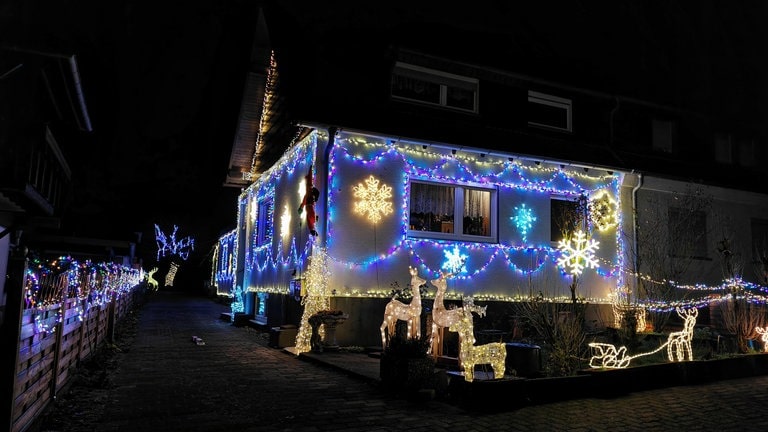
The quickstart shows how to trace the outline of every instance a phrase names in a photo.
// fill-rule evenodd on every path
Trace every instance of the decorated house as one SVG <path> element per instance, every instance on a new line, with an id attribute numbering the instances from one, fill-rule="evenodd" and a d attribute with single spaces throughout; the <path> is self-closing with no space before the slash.
<path id="1" fill-rule="evenodd" d="M 233 310 L 248 316 L 253 324 L 269 327 L 300 323 L 311 260 L 322 256 L 324 271 L 319 281 L 332 309 L 343 311 L 349 318 L 335 331 L 339 345 L 378 345 L 385 306 L 395 293 L 406 290 L 423 300 L 422 332 L 426 332 L 435 279 L 448 272 L 446 298 L 459 302 L 466 296 L 498 312 L 486 328 L 509 326 L 508 305 L 535 297 L 555 302 L 587 301 L 589 323 L 596 328 L 613 325 L 616 302 L 642 300 L 660 309 L 685 296 L 653 298 L 655 283 L 676 289 L 717 286 L 732 276 L 765 285 L 760 266 L 768 235 L 768 200 L 764 188 L 764 130 L 706 116 L 681 105 L 642 97 L 677 90 L 672 82 L 663 89 L 631 69 L 630 56 L 614 59 L 625 80 L 599 80 L 591 66 L 574 64 L 556 56 L 536 58 L 544 39 L 527 45 L 504 44 L 522 33 L 512 24 L 469 29 L 447 18 L 436 18 L 425 27 L 405 19 L 375 20 L 363 13 L 332 19 L 332 10 L 294 9 L 283 4 L 259 13 L 227 183 L 242 189 L 235 228 L 220 239 L 211 275 L 220 295 L 233 297 Z M 723 275 L 723 248 L 739 244 L 743 265 L 738 275 Z M 409 286 L 411 268 L 428 283 L 420 290 Z M 472 48 L 482 43 L 490 57 Z"/>

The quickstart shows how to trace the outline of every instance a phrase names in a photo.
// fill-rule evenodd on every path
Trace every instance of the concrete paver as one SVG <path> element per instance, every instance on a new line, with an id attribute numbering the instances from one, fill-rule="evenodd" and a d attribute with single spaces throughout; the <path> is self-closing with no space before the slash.
<path id="1" fill-rule="evenodd" d="M 342 358 L 335 361 L 335 369 L 268 346 L 266 334 L 246 327 L 235 327 L 218 318 L 227 307 L 212 300 L 173 292 L 160 292 L 141 308 L 136 336 L 130 349 L 122 355 L 102 419 L 94 427 L 95 431 L 336 431 L 576 431 L 713 431 L 768 431 L 768 422 L 761 410 L 768 404 L 768 376 L 713 382 L 696 386 L 683 386 L 635 393 L 611 399 L 581 399 L 518 408 L 506 412 L 474 413 L 442 401 L 410 401 L 385 394 L 375 385 L 376 362 L 362 367 L 364 354 L 346 354 L 359 368 L 346 374 Z M 204 345 L 193 344 L 192 335 L 202 338 Z"/>

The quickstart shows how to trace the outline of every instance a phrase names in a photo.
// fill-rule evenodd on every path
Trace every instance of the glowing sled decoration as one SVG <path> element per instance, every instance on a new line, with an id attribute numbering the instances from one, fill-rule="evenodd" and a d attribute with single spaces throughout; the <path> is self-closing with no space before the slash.
<path id="1" fill-rule="evenodd" d="M 698 313 L 698 309 L 689 309 L 685 310 L 678 307 L 676 310 L 679 316 L 685 320 L 683 330 L 670 333 L 666 342 L 653 351 L 638 354 L 631 356 L 626 356 L 626 347 L 623 346 L 617 349 L 613 344 L 591 342 L 589 345 L 593 350 L 593 355 L 590 360 L 590 367 L 595 368 L 604 368 L 615 369 L 628 367 L 631 361 L 636 358 L 654 354 L 666 347 L 668 358 L 670 362 L 692 360 L 692 352 L 691 343 L 693 335 L 693 331 Z"/>

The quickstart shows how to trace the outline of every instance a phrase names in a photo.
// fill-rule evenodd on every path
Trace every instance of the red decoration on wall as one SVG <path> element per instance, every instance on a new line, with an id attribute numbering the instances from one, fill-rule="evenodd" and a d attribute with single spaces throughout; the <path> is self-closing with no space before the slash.
<path id="1" fill-rule="evenodd" d="M 298 212 L 300 215 L 306 207 L 306 220 L 310 235 L 317 236 L 318 234 L 315 227 L 317 219 L 314 206 L 318 199 L 320 194 L 318 189 L 313 186 L 312 169 L 311 164 L 305 177 L 306 187 L 305 194 L 299 207 Z"/>

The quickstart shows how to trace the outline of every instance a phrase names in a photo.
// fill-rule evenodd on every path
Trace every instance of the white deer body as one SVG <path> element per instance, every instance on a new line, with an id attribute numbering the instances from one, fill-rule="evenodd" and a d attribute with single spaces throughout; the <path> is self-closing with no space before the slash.
<path id="1" fill-rule="evenodd" d="M 440 355 L 442 344 L 440 333 L 440 328 L 448 328 L 456 323 L 463 317 L 464 313 L 463 308 L 456 308 L 446 309 L 444 305 L 444 298 L 447 288 L 447 280 L 450 274 L 442 273 L 439 279 L 433 282 L 437 289 L 433 305 L 431 334 L 430 351 L 433 356 Z M 475 306 L 472 299 L 469 299 L 467 306 L 471 312 L 475 312 L 481 317 L 485 315 L 486 307 Z"/>
<path id="2" fill-rule="evenodd" d="M 679 316 L 685 320 L 683 330 L 677 332 L 673 332 L 669 334 L 667 342 L 667 352 L 669 361 L 673 362 L 677 361 L 692 360 L 692 350 L 691 343 L 693 335 L 693 331 L 698 313 L 698 309 L 694 308 L 686 310 L 678 307 L 676 310 Z"/>
<path id="3" fill-rule="evenodd" d="M 506 349 L 506 344 L 498 342 L 475 346 L 474 330 L 472 310 L 470 309 L 475 306 L 470 303 L 465 303 L 463 307 L 457 310 L 461 311 L 461 315 L 460 319 L 449 327 L 449 331 L 455 331 L 459 333 L 459 342 L 460 346 L 459 355 L 460 364 L 464 371 L 464 376 L 465 380 L 470 382 L 474 380 L 474 371 L 475 365 L 482 364 L 491 364 L 494 374 L 494 378 L 498 379 L 503 378 L 505 371 Z"/>
<path id="4" fill-rule="evenodd" d="M 382 346 L 385 348 L 387 344 L 387 337 L 392 336 L 395 332 L 395 326 L 398 320 L 406 321 L 408 325 L 407 334 L 408 338 L 421 337 L 421 305 L 420 288 L 426 281 L 418 277 L 417 270 L 411 266 L 410 270 L 411 278 L 411 289 L 413 296 L 411 302 L 407 304 L 392 298 L 385 308 L 384 319 L 380 328 L 382 340 Z"/>

